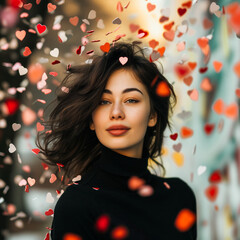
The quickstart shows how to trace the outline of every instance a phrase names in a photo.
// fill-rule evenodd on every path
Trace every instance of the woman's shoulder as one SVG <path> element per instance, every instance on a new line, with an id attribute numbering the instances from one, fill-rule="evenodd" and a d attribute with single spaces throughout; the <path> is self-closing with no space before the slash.
<path id="1" fill-rule="evenodd" d="M 154 179 L 160 184 L 165 186 L 167 188 L 165 189 L 172 190 L 170 191 L 177 195 L 179 195 L 180 194 L 187 198 L 187 197 L 194 198 L 195 201 L 195 194 L 192 188 L 189 183 L 188 183 L 184 180 L 178 177 L 162 177 L 155 175 L 154 174 Z"/>

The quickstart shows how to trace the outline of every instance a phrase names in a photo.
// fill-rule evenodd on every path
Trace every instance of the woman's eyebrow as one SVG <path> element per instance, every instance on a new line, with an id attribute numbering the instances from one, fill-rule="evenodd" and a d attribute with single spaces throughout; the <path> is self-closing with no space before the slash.
<path id="1" fill-rule="evenodd" d="M 142 93 L 143 92 L 136 88 L 127 88 L 121 92 L 123 93 L 121 94 L 133 91 L 138 91 L 139 92 L 143 95 L 145 94 Z M 104 89 L 103 92 L 104 93 L 112 94 L 112 92 L 108 89 Z"/>

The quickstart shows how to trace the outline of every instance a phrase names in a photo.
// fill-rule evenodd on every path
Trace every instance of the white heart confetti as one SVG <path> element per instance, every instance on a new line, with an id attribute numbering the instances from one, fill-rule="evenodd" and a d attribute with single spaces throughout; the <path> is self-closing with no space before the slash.
<path id="1" fill-rule="evenodd" d="M 206 166 L 199 166 L 197 170 L 197 172 L 199 176 L 203 174 L 206 170 L 207 169 Z"/>
<path id="2" fill-rule="evenodd" d="M 88 19 L 95 19 L 96 17 L 96 11 L 94 10 L 92 10 L 89 12 Z"/>
<path id="3" fill-rule="evenodd" d="M 53 203 L 54 202 L 54 198 L 53 198 L 51 193 L 49 191 L 46 196 L 46 201 L 49 203 Z"/>
<path id="4" fill-rule="evenodd" d="M 13 123 L 12 126 L 13 131 L 16 131 L 20 129 L 21 128 L 21 124 Z"/>
<path id="5" fill-rule="evenodd" d="M 54 49 L 50 51 L 50 55 L 54 57 L 58 57 L 59 55 L 59 49 L 58 48 L 54 48 Z"/>
<path id="6" fill-rule="evenodd" d="M 18 70 L 20 75 L 20 76 L 24 75 L 28 73 L 28 69 L 23 67 L 24 66 L 20 66 Z"/>
<path id="7" fill-rule="evenodd" d="M 9 146 L 8 152 L 9 151 L 11 153 L 15 152 L 16 150 L 16 148 L 14 144 L 10 143 Z"/>

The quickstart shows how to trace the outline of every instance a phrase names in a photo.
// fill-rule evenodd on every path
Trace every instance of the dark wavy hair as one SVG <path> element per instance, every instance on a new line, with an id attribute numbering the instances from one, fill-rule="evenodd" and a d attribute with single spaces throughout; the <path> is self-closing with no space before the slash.
<path id="1" fill-rule="evenodd" d="M 67 75 L 55 91 L 57 98 L 51 103 L 58 102 L 49 116 L 49 120 L 41 122 L 45 127 L 45 132 L 38 132 L 35 143 L 40 150 L 38 157 L 47 164 L 61 167 L 63 174 L 61 180 L 66 184 L 70 180 L 78 175 L 82 175 L 86 173 L 89 167 L 101 155 L 101 145 L 94 131 L 90 129 L 89 125 L 92 120 L 92 113 L 98 106 L 102 96 L 103 91 L 111 74 L 118 69 L 124 69 L 132 71 L 135 77 L 141 81 L 147 89 L 150 99 L 150 109 L 151 113 L 157 113 L 157 124 L 153 127 L 148 127 L 144 139 L 144 145 L 149 151 L 149 158 L 159 166 L 163 171 L 163 176 L 165 176 L 165 169 L 162 163 L 161 152 L 165 130 L 167 125 L 171 131 L 171 125 L 169 119 L 177 100 L 172 86 L 162 74 L 154 62 L 148 59 L 144 53 L 144 49 L 140 47 L 138 43 L 134 43 L 114 42 L 110 47 L 109 51 L 100 56 L 94 55 L 91 62 L 69 68 Z M 157 90 L 162 82 L 167 87 L 170 94 L 160 95 Z M 119 60 L 120 57 L 128 57 L 127 63 L 122 65 Z M 160 161 L 157 161 L 156 157 L 160 157 Z M 61 171 L 56 168 L 56 173 Z"/>

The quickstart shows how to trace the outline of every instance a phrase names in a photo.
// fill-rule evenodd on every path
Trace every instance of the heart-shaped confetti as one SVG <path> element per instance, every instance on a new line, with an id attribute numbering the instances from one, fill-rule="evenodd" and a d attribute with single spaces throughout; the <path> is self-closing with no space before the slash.
<path id="1" fill-rule="evenodd" d="M 114 24 L 118 24 L 119 26 L 122 22 L 121 19 L 117 17 L 118 18 L 116 18 L 111 22 Z"/>
<path id="2" fill-rule="evenodd" d="M 77 16 L 73 17 L 72 16 L 69 20 L 69 21 L 73 26 L 77 26 L 77 25 L 79 21 L 79 17 Z"/>
<path id="3" fill-rule="evenodd" d="M 24 179 L 21 179 L 18 184 L 20 186 L 25 186 L 27 183 L 28 182 Z"/>
<path id="4" fill-rule="evenodd" d="M 27 10 L 30 10 L 32 7 L 32 3 L 27 3 L 29 4 L 24 4 L 23 7 L 24 8 Z"/>
<path id="5" fill-rule="evenodd" d="M 49 180 L 50 183 L 54 183 L 57 179 L 56 175 L 52 173 L 51 176 L 51 178 Z"/>
<path id="6" fill-rule="evenodd" d="M 240 61 L 236 63 L 233 68 L 235 73 L 239 79 L 240 77 Z"/>
<path id="7" fill-rule="evenodd" d="M 168 31 L 163 32 L 163 37 L 168 41 L 173 41 L 175 36 L 175 32 L 172 30 Z"/>
<path id="8" fill-rule="evenodd" d="M 184 155 L 182 153 L 178 152 L 174 152 L 172 155 L 173 159 L 175 163 L 178 167 L 182 167 L 184 163 Z"/>
<path id="9" fill-rule="evenodd" d="M 208 181 L 211 183 L 220 183 L 222 180 L 222 178 L 220 170 L 217 170 L 213 172 L 209 177 Z"/>
<path id="10" fill-rule="evenodd" d="M 50 240 L 50 235 L 51 234 L 47 233 L 44 240 Z"/>
<path id="11" fill-rule="evenodd" d="M 98 232 L 103 233 L 107 231 L 109 227 L 110 223 L 110 219 L 109 215 L 105 214 L 101 214 L 103 215 L 100 215 L 97 219 L 95 223 L 95 226 Z"/>
<path id="12" fill-rule="evenodd" d="M 149 185 L 143 185 L 139 188 L 138 193 L 139 195 L 143 197 L 148 197 L 153 195 L 154 191 L 153 187 Z"/>
<path id="13" fill-rule="evenodd" d="M 42 131 L 46 128 L 40 123 L 38 121 L 36 127 L 37 125 L 37 131 L 40 132 L 38 131 Z"/>
<path id="14" fill-rule="evenodd" d="M 99 19 L 97 23 L 97 27 L 100 29 L 104 29 L 105 27 L 105 23 L 104 25 L 103 19 Z"/>
<path id="15" fill-rule="evenodd" d="M 147 6 L 147 8 L 149 12 L 153 11 L 156 7 L 156 5 L 154 4 L 148 3 Z"/>
<path id="16" fill-rule="evenodd" d="M 21 124 L 13 123 L 12 126 L 13 131 L 16 131 L 20 129 L 21 128 Z"/>
<path id="17" fill-rule="evenodd" d="M 169 23 L 164 25 L 163 27 L 166 31 L 170 31 L 173 26 L 174 26 L 175 22 L 173 21 Z"/>
<path id="18" fill-rule="evenodd" d="M 178 8 L 177 11 L 180 17 L 182 17 L 187 11 L 187 9 L 185 8 Z"/>
<path id="19" fill-rule="evenodd" d="M 28 177 L 27 182 L 28 180 L 29 185 L 32 186 L 35 184 L 36 180 L 34 178 Z"/>
<path id="20" fill-rule="evenodd" d="M 135 24 L 130 24 L 129 27 L 131 32 L 133 33 L 137 31 L 140 27 L 139 25 Z"/>
<path id="21" fill-rule="evenodd" d="M 213 1 L 210 5 L 210 8 L 209 9 L 211 13 L 213 13 L 217 12 L 220 8 L 221 7 L 214 2 Z"/>
<path id="22" fill-rule="evenodd" d="M 56 9 L 56 5 L 52 4 L 53 3 L 48 3 L 47 8 L 48 8 L 48 12 L 51 13 Z"/>
<path id="23" fill-rule="evenodd" d="M 193 78 L 192 76 L 187 76 L 189 77 L 185 77 L 183 80 L 184 83 L 188 86 L 190 86 L 192 84 Z"/>
<path id="24" fill-rule="evenodd" d="M 22 165 L 22 170 L 28 173 L 32 172 L 31 171 L 31 169 L 29 165 L 24 165 L 23 167 Z"/>
<path id="25" fill-rule="evenodd" d="M 213 23 L 209 18 L 205 17 L 203 21 L 203 25 L 204 29 L 208 30 L 212 28 L 213 27 Z"/>
<path id="26" fill-rule="evenodd" d="M 178 43 L 177 44 L 177 51 L 180 51 L 178 52 L 185 50 L 185 41 L 183 41 Z"/>
<path id="27" fill-rule="evenodd" d="M 37 149 L 32 149 L 32 152 L 36 154 L 37 155 L 40 151 L 40 149 L 39 149 L 35 148 Z"/>
<path id="28" fill-rule="evenodd" d="M 110 44 L 107 42 L 105 44 L 100 46 L 100 49 L 104 52 L 109 52 L 110 48 Z"/>
<path id="29" fill-rule="evenodd" d="M 82 240 L 82 238 L 80 236 L 73 233 L 66 233 L 63 238 L 63 240 Z"/>
<path id="30" fill-rule="evenodd" d="M 180 152 L 182 147 L 182 144 L 180 143 L 176 144 L 175 145 L 174 143 L 173 148 L 176 152 Z"/>
<path id="31" fill-rule="evenodd" d="M 48 209 L 50 210 L 45 211 L 45 215 L 48 216 L 52 215 L 54 212 L 52 209 Z"/>
<path id="32" fill-rule="evenodd" d="M 17 38 L 21 41 L 25 38 L 26 34 L 26 31 L 24 30 L 20 30 L 22 31 L 16 31 L 15 35 L 16 35 Z"/>
<path id="33" fill-rule="evenodd" d="M 233 104 L 228 104 L 230 105 L 226 106 L 224 114 L 228 117 L 233 119 L 237 119 L 238 115 L 238 105 L 235 103 L 231 103 Z"/>
<path id="34" fill-rule="evenodd" d="M 192 4 L 192 1 L 187 1 L 189 2 L 182 3 L 182 7 L 184 7 L 191 8 Z"/>
<path id="35" fill-rule="evenodd" d="M 240 98 L 240 88 L 239 88 L 235 90 L 235 93 L 238 98 Z"/>
<path id="36" fill-rule="evenodd" d="M 188 91 L 187 92 L 189 96 L 193 101 L 197 101 L 198 99 L 198 90 L 197 89 L 193 89 Z"/>
<path id="37" fill-rule="evenodd" d="M 53 57 L 58 57 L 59 55 L 59 49 L 58 48 L 54 48 L 54 49 L 50 51 L 50 55 Z"/>
<path id="38" fill-rule="evenodd" d="M 118 12 L 122 12 L 123 11 L 123 7 L 120 1 L 119 3 L 118 1 L 117 6 L 117 10 Z"/>
<path id="39" fill-rule="evenodd" d="M 180 134 L 182 138 L 188 138 L 192 136 L 193 134 L 193 130 L 187 127 L 183 126 L 181 129 Z"/>
<path id="40" fill-rule="evenodd" d="M 160 23 L 162 23 L 169 20 L 169 17 L 163 16 L 161 16 L 159 20 Z"/>
<path id="41" fill-rule="evenodd" d="M 45 25 L 41 25 L 40 22 L 37 26 L 37 30 L 39 34 L 41 34 L 45 32 L 47 28 Z"/>
<path id="42" fill-rule="evenodd" d="M 213 61 L 213 65 L 216 72 L 219 73 L 221 70 L 223 65 L 222 62 L 217 61 Z"/>
<path id="43" fill-rule="evenodd" d="M 21 76 L 27 74 L 28 73 L 28 69 L 23 67 L 24 66 L 20 66 L 18 70 L 19 72 L 20 77 Z"/>
<path id="44" fill-rule="evenodd" d="M 54 202 L 54 198 L 53 198 L 51 193 L 49 191 L 46 196 L 46 202 L 51 203 L 53 203 Z"/>
<path id="45" fill-rule="evenodd" d="M 144 29 L 139 29 L 138 31 L 138 35 L 139 37 L 137 38 L 143 38 L 148 36 L 149 35 L 148 31 L 142 30 Z"/>
<path id="46" fill-rule="evenodd" d="M 30 55 L 32 53 L 29 47 L 25 47 L 25 49 L 23 53 L 23 57 L 24 55 L 25 57 Z"/>
<path id="47" fill-rule="evenodd" d="M 16 151 L 16 148 L 14 144 L 10 143 L 9 146 L 9 150 L 8 148 L 9 153 L 12 153 Z"/>
<path id="48" fill-rule="evenodd" d="M 145 184 L 145 180 L 140 178 L 136 176 L 132 176 L 128 181 L 128 185 L 129 189 L 133 191 L 138 189 L 143 185 Z"/>
<path id="49" fill-rule="evenodd" d="M 206 170 L 208 168 L 205 166 L 201 166 L 203 165 L 199 166 L 197 170 L 198 176 L 202 175 Z"/>
<path id="50" fill-rule="evenodd" d="M 216 199 L 218 195 L 219 189 L 217 185 L 211 185 L 205 189 L 205 194 L 208 199 L 212 202 L 214 202 Z"/>
<path id="51" fill-rule="evenodd" d="M 175 226 L 179 231 L 184 232 L 190 229 L 196 221 L 196 216 L 191 210 L 187 209 L 182 209 L 178 214 L 174 222 Z"/>
<path id="52" fill-rule="evenodd" d="M 222 99 L 217 99 L 213 105 L 213 110 L 218 114 L 223 114 L 225 107 L 225 105 Z"/>
<path id="53" fill-rule="evenodd" d="M 175 141 L 177 139 L 178 135 L 178 133 L 173 133 L 175 134 L 171 134 L 170 137 L 171 139 Z"/>
<path id="54" fill-rule="evenodd" d="M 150 56 L 151 62 L 153 62 L 159 59 L 161 56 L 159 52 L 154 50 Z"/>
<path id="55" fill-rule="evenodd" d="M 125 65 L 127 63 L 128 59 L 127 57 L 121 57 L 120 56 L 119 61 L 122 65 Z"/>
<path id="56" fill-rule="evenodd" d="M 164 47 L 160 47 L 162 48 L 158 48 L 157 50 L 160 54 L 160 56 L 163 56 L 165 52 L 166 48 Z"/>
<path id="57" fill-rule="evenodd" d="M 166 97 L 170 95 L 170 91 L 168 86 L 166 82 L 163 81 L 159 83 L 156 88 L 156 93 L 157 95 L 162 97 Z"/>
<path id="58" fill-rule="evenodd" d="M 205 123 L 204 130 L 207 135 L 210 135 L 214 129 L 215 125 L 216 124 L 211 124 L 207 123 L 206 125 Z"/>
<path id="59" fill-rule="evenodd" d="M 88 19 L 95 19 L 96 17 L 96 11 L 95 10 L 91 10 L 88 15 Z"/>

